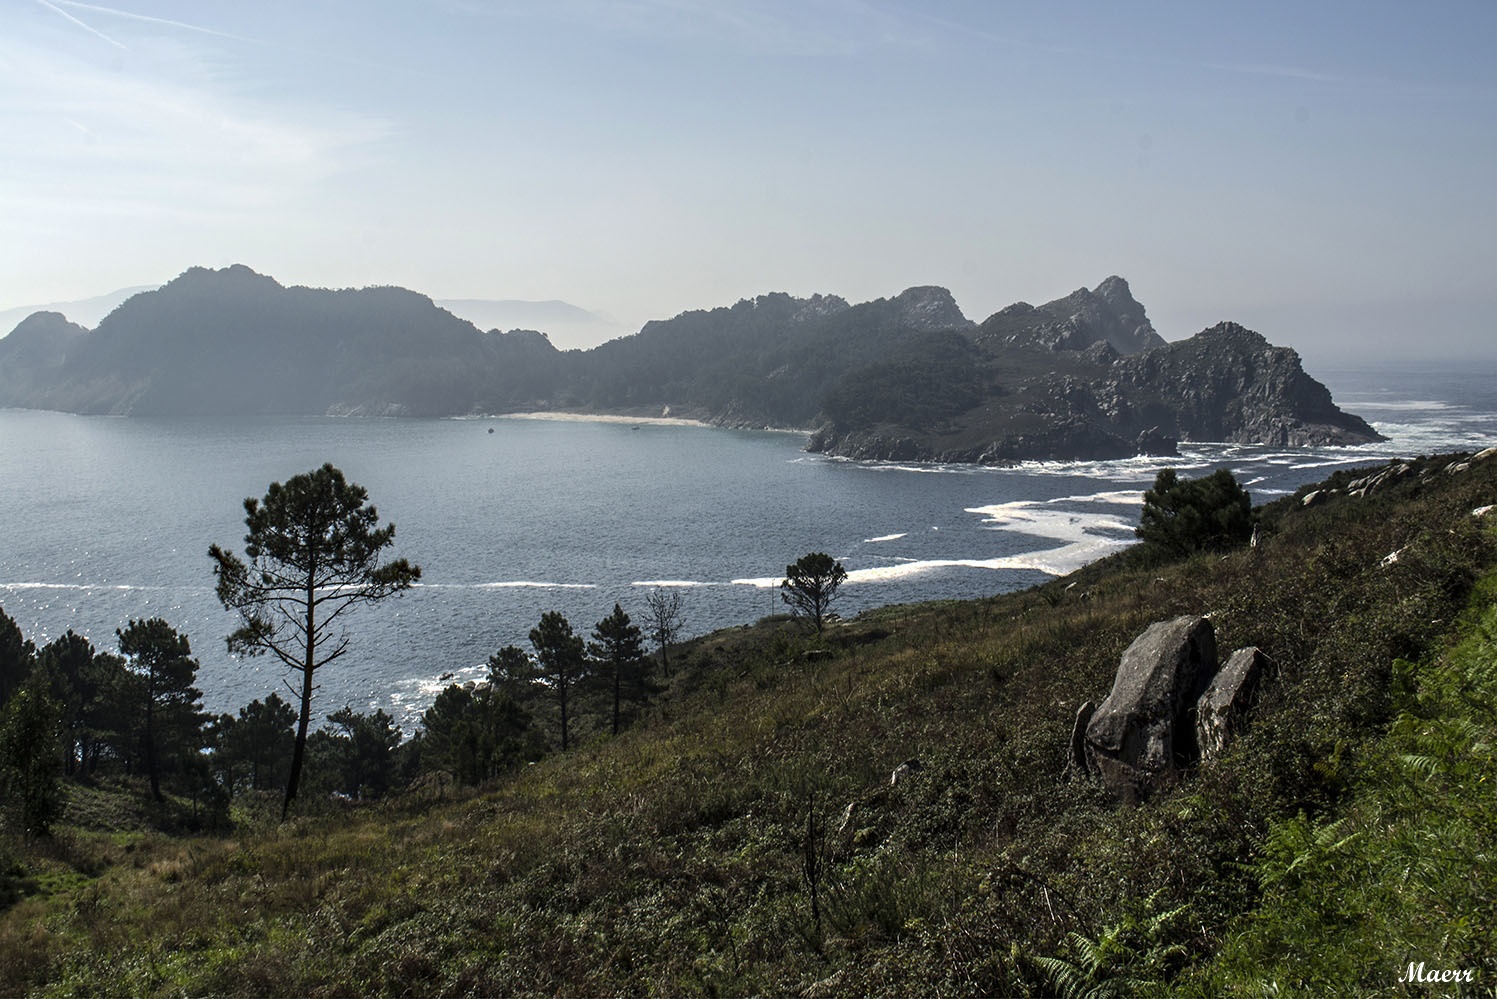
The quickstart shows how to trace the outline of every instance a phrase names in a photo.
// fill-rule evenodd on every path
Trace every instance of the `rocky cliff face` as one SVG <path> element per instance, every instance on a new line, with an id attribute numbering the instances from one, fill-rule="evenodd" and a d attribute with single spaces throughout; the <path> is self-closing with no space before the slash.
<path id="1" fill-rule="evenodd" d="M 1186 340 L 1121 358 L 1111 341 L 1096 341 L 1083 351 L 1054 348 L 1051 364 L 1026 376 L 1006 375 L 1005 368 L 1033 353 L 983 340 L 996 376 L 980 404 L 926 432 L 875 423 L 856 427 L 829 421 L 814 433 L 808 446 L 811 451 L 865 459 L 998 463 L 1038 460 L 1106 459 L 1144 454 L 1173 455 L 1180 441 L 1212 441 L 1289 446 L 1353 445 L 1382 439 L 1365 421 L 1336 407 L 1326 387 L 1305 373 L 1294 350 L 1273 346 L 1259 334 L 1232 323 L 1222 323 Z"/>
<path id="2" fill-rule="evenodd" d="M 1144 307 L 1133 298 L 1127 281 L 1112 275 L 1092 290 L 1082 288 L 1063 298 L 1035 307 L 1023 302 L 1012 305 L 995 314 L 983 323 L 976 334 L 979 342 L 992 346 L 1047 350 L 1082 350 L 1104 341 L 1121 355 L 1131 355 L 1166 343 L 1155 331 L 1145 313 Z"/>
<path id="3" fill-rule="evenodd" d="M 1356 445 L 1382 439 L 1363 419 L 1339 410 L 1326 387 L 1306 373 L 1295 350 L 1271 345 L 1264 337 L 1235 323 L 1224 322 L 1205 330 L 1190 339 L 1120 361 L 1113 367 L 1117 378 L 1107 380 L 1098 392 L 1104 406 L 1128 412 L 1130 399 L 1149 398 L 1160 400 L 1153 406 L 1133 407 L 1133 422 L 1159 425 L 1181 440 L 1268 444 L 1278 446 Z"/>
<path id="4" fill-rule="evenodd" d="M 950 292 L 946 288 L 935 286 L 919 286 L 907 289 L 893 300 L 900 321 L 912 331 L 925 332 L 971 328 L 976 325 L 963 314 Z"/>

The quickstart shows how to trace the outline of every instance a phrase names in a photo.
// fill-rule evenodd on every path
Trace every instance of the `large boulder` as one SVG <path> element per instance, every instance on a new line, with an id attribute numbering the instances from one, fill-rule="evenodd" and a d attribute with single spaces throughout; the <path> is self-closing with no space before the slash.
<path id="1" fill-rule="evenodd" d="M 1195 738 L 1196 704 L 1217 671 L 1218 660 L 1214 630 L 1209 620 L 1199 617 L 1185 616 L 1152 625 L 1124 651 L 1110 694 L 1095 711 L 1085 727 L 1085 753 L 1088 770 L 1100 776 L 1113 791 L 1129 797 L 1172 779 L 1179 770 L 1200 758 Z"/>
<path id="2" fill-rule="evenodd" d="M 1254 646 L 1235 651 L 1215 676 L 1197 703 L 1196 718 L 1196 742 L 1203 758 L 1211 758 L 1220 753 L 1238 732 L 1255 695 L 1258 682 L 1268 662 L 1267 656 Z"/>

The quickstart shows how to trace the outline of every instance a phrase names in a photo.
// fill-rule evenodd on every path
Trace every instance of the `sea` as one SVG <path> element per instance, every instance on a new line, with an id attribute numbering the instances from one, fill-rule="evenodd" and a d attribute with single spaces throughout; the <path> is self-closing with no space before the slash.
<path id="1" fill-rule="evenodd" d="M 488 657 L 506 644 L 524 647 L 542 612 L 560 610 L 584 636 L 618 604 L 640 622 L 649 590 L 660 586 L 682 594 L 686 635 L 741 625 L 784 611 L 777 588 L 787 565 L 811 550 L 832 553 L 850 573 L 833 609 L 845 616 L 888 604 L 980 597 L 1032 586 L 1132 543 L 1144 492 L 1165 466 L 1192 477 L 1227 467 L 1262 503 L 1347 467 L 1376 465 L 1394 458 L 1497 445 L 1497 360 L 1479 364 L 1315 370 L 1343 408 L 1367 418 L 1389 441 L 1360 447 L 1287 449 L 1208 443 L 1184 444 L 1178 457 L 1029 464 L 1008 468 L 840 460 L 804 453 L 804 435 L 649 422 L 522 418 L 412 419 L 272 418 L 245 420 L 112 418 L 0 409 L 0 606 L 39 647 L 72 629 L 106 650 L 129 620 L 160 616 L 191 639 L 206 709 L 227 713 L 276 691 L 290 700 L 288 671 L 273 659 L 231 657 L 224 638 L 239 624 L 216 600 L 208 548 L 212 543 L 243 552 L 244 498 L 262 496 L 269 484 L 331 462 L 366 489 L 382 520 L 397 525 L 394 553 L 422 567 L 420 585 L 350 617 L 348 655 L 318 673 L 315 713 L 384 708 L 412 735 L 422 712 L 447 683 L 482 679 Z"/>

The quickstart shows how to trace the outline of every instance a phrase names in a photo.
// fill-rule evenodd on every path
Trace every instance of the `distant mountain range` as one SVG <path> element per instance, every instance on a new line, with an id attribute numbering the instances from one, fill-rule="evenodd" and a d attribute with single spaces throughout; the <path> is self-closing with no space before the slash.
<path id="1" fill-rule="evenodd" d="M 583 349 L 633 331 L 610 317 L 560 300 L 533 301 L 529 300 L 464 298 L 435 300 L 435 304 L 483 330 L 520 328 L 542 330 L 561 349 Z M 122 303 L 137 294 L 154 290 L 157 286 L 136 286 L 89 298 L 18 307 L 0 310 L 0 336 L 36 312 L 58 312 L 70 321 L 91 329 Z"/>
<path id="2" fill-rule="evenodd" d="M 290 287 L 239 265 L 219 270 L 192 268 L 160 289 L 134 294 L 89 330 L 54 312 L 35 312 L 0 342 L 0 405 L 90 413 L 174 415 L 324 414 L 437 416 L 541 410 L 682 416 L 730 426 L 808 429 L 811 450 L 862 458 L 980 462 L 1114 457 L 1173 452 L 1180 439 L 1292 445 L 1358 443 L 1380 439 L 1368 424 L 1336 407 L 1325 387 L 1303 372 L 1297 354 L 1229 322 L 1182 342 L 1168 343 L 1158 336 L 1123 279 L 1116 277 L 1038 307 L 1018 302 L 976 325 L 941 287 L 916 287 L 892 298 L 852 305 L 837 296 L 769 294 L 713 310 L 688 312 L 585 351 L 560 351 L 539 331 L 482 329 L 421 294 L 392 286 L 339 291 Z M 566 303 L 536 303 L 557 317 L 568 313 Z"/>

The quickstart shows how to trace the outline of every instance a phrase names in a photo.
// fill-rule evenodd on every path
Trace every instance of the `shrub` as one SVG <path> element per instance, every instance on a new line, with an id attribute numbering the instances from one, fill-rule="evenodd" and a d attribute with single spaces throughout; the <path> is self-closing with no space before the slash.
<path id="1" fill-rule="evenodd" d="M 1208 476 L 1193 480 L 1180 478 L 1174 469 L 1168 468 L 1158 472 L 1153 488 L 1144 493 L 1144 507 L 1136 534 L 1147 545 L 1168 556 L 1181 557 L 1204 551 L 1223 551 L 1247 543 L 1252 536 L 1253 522 L 1251 496 L 1226 469 L 1220 469 Z"/>

